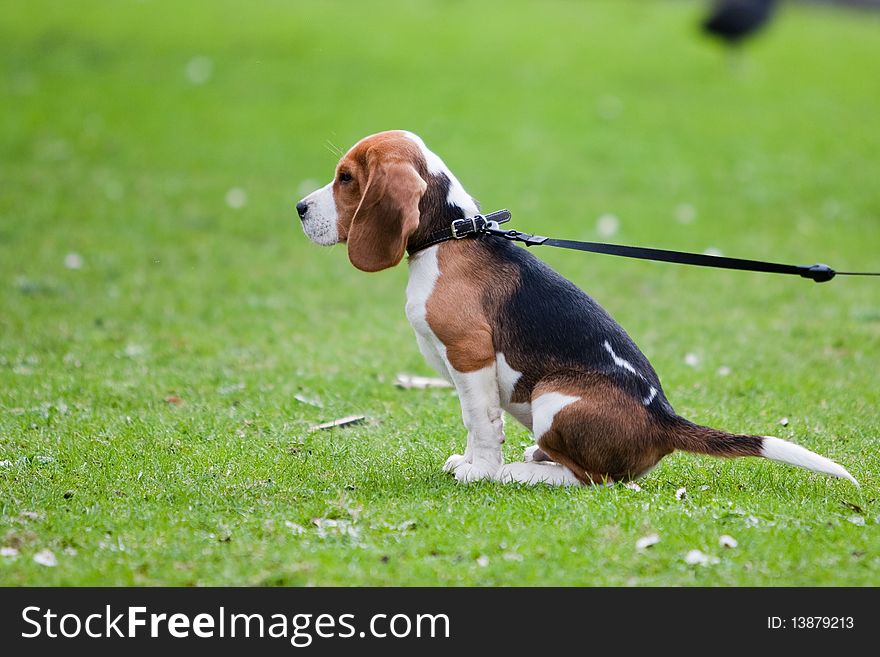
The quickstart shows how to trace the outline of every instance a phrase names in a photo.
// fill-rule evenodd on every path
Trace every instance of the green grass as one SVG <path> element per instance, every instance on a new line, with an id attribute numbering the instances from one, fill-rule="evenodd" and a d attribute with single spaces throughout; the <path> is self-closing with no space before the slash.
<path id="1" fill-rule="evenodd" d="M 878 363 L 880 356 L 880 289 L 874 280 L 841 279 L 822 285 L 782 277 L 695 269 L 552 251 L 538 254 L 602 302 L 651 358 L 678 413 L 700 423 L 794 440 L 849 467 L 863 488 L 761 460 L 722 461 L 679 453 L 663 461 L 634 491 L 622 487 L 567 490 L 481 484 L 460 487 L 440 467 L 465 442 L 456 399 L 449 390 L 403 391 L 391 385 L 397 372 L 428 374 L 403 313 L 405 267 L 371 276 L 351 268 L 342 247 L 321 250 L 303 237 L 293 210 L 295 200 L 331 175 L 339 149 L 382 128 L 414 129 L 442 156 L 486 209 L 512 208 L 515 227 L 576 239 L 597 239 L 596 218 L 609 212 L 621 219 L 615 241 L 793 262 L 825 261 L 840 268 L 880 268 L 879 16 L 786 5 L 777 22 L 736 67 L 693 29 L 703 3 L 673 2 L 111 2 L 32 2 L 5 5 L 0 42 L 0 462 L 0 546 L 18 549 L 18 557 L 0 557 L 0 585 L 69 585 L 880 585 Z M 311 424 L 354 413 L 367 414 L 371 422 L 343 431 L 308 433 Z M 504 456 L 518 460 L 530 436 L 510 422 Z M 210 79 L 194 85 L 185 72 L 195 57 L 210 58 Z M 720 558 L 713 566 L 688 566 L 683 556 L 694 548 Z M 224 198 L 236 186 L 248 194 L 245 207 L 231 209 Z M 656 531 L 661 543 L 639 553 L 635 540 Z M 32 559 L 41 550 L 52 550 L 59 564 L 46 568 Z M 65 268 L 68 253 L 81 254 L 82 268 Z M 719 547 L 722 533 L 737 538 L 737 549 Z M 345 521 L 319 532 L 315 518 Z"/>

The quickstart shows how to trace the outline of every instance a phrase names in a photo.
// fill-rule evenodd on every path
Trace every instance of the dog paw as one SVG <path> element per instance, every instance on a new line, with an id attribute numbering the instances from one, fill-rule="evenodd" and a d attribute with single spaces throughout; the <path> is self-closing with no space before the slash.
<path id="1" fill-rule="evenodd" d="M 442 469 L 446 472 L 455 472 L 458 467 L 467 462 L 467 457 L 463 455 L 453 454 L 446 461 Z"/>
<path id="2" fill-rule="evenodd" d="M 497 472 L 497 480 L 502 483 L 521 483 L 531 485 L 539 484 L 558 485 L 578 485 L 579 481 L 569 469 L 561 465 L 547 461 L 542 462 L 517 462 L 504 465 Z"/>
<path id="3" fill-rule="evenodd" d="M 462 483 L 469 483 L 484 480 L 494 479 L 499 468 L 485 463 L 472 463 L 462 462 L 454 469 L 454 473 L 456 480 Z"/>
<path id="4" fill-rule="evenodd" d="M 502 483 L 509 483 L 513 482 L 524 483 L 532 483 L 534 476 L 534 464 L 531 460 L 531 455 L 528 448 L 524 454 L 524 463 L 511 463 L 504 465 L 499 469 L 497 477 L 498 481 Z"/>

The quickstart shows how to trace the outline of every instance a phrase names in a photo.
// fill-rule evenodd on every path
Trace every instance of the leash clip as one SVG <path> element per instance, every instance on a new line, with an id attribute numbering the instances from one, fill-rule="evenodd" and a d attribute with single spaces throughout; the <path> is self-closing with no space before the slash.
<path id="1" fill-rule="evenodd" d="M 544 244 L 549 238 L 538 235 L 533 235 L 512 229 L 506 230 L 502 229 L 497 221 L 490 221 L 483 230 L 483 232 L 512 241 L 516 241 L 524 243 L 527 247 L 532 246 L 536 246 Z"/>
<path id="2" fill-rule="evenodd" d="M 519 235 L 519 239 L 524 242 L 527 247 L 532 246 L 541 245 L 549 239 L 549 238 L 543 236 L 520 233 Z"/>

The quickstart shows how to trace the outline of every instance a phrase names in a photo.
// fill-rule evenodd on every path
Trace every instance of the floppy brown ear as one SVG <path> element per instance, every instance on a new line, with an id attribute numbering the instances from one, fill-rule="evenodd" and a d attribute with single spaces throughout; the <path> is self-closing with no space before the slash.
<path id="1" fill-rule="evenodd" d="M 404 254 L 408 238 L 419 225 L 419 202 L 427 187 L 426 183 L 410 163 L 399 161 L 395 162 L 378 162 L 370 168 L 368 180 L 359 206 L 354 215 L 347 239 L 349 259 L 354 266 L 363 271 L 374 272 L 394 266 L 399 263 Z"/>

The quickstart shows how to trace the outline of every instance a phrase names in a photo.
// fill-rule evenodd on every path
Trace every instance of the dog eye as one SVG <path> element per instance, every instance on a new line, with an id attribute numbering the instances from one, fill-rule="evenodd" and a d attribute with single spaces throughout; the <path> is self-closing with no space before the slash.
<path id="1" fill-rule="evenodd" d="M 340 172 L 338 178 L 341 183 L 346 183 L 351 181 L 352 177 L 350 173 L 344 172 Z"/>

